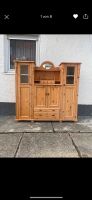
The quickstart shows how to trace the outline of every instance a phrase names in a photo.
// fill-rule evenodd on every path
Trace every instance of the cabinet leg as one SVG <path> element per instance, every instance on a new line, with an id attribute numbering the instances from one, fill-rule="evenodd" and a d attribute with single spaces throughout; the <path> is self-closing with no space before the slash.
<path id="1" fill-rule="evenodd" d="M 34 121 L 35 120 L 31 120 L 32 124 Z"/>

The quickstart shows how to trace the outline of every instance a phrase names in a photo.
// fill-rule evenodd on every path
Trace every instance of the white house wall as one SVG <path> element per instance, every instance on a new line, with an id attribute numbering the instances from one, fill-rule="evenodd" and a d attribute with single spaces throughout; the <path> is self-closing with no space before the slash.
<path id="1" fill-rule="evenodd" d="M 8 47 L 7 35 L 0 35 L 0 102 L 15 102 L 15 74 L 13 73 L 6 73 L 6 66 L 8 70 L 9 67 L 7 65 L 9 64 L 8 51 L 9 50 Z"/>
<path id="2" fill-rule="evenodd" d="M 0 35 L 0 76 L 2 72 L 3 72 L 4 66 L 4 35 Z M 0 77 L 0 78 L 1 78 L 2 77 Z"/>
<path id="3" fill-rule="evenodd" d="M 84 104 L 88 105 L 92 104 L 92 35 L 53 35 L 49 34 L 51 35 L 44 35 L 44 34 L 39 36 L 39 49 L 38 54 L 40 63 L 37 63 L 37 65 L 41 64 L 43 61 L 48 60 L 52 61 L 54 64 L 58 66 L 61 62 L 80 62 L 82 63 L 81 68 L 80 78 L 79 91 L 79 98 L 78 103 L 80 104 Z M 6 67 L 8 70 L 9 66 L 9 53 L 7 35 L 0 35 L 0 102 L 15 102 L 15 74 L 13 73 L 6 73 Z"/>

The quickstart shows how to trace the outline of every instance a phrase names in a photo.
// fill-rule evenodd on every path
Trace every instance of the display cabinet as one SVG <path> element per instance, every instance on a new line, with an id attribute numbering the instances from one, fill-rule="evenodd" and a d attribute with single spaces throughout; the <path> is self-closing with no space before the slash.
<path id="1" fill-rule="evenodd" d="M 36 66 L 34 61 L 18 61 L 18 59 L 15 63 L 16 67 L 16 119 L 19 120 L 38 120 L 49 121 L 47 120 L 54 121 L 76 121 L 77 119 L 77 111 L 78 89 L 80 70 L 80 63 L 62 63 L 58 66 L 56 68 L 52 62 L 48 61 L 43 62 L 39 67 Z"/>

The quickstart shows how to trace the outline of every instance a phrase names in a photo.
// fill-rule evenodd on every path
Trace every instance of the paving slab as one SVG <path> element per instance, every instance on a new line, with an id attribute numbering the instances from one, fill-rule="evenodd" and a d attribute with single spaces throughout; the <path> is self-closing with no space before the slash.
<path id="1" fill-rule="evenodd" d="M 39 122 L 23 121 L 16 121 L 15 116 L 7 116 L 9 117 L 4 117 L 0 118 L 0 133 L 21 132 L 53 132 L 53 131 L 52 127 L 51 122 Z"/>
<path id="2" fill-rule="evenodd" d="M 51 122 L 40 122 L 24 121 L 16 121 L 15 116 L 10 116 L 12 117 L 8 117 L 5 122 L 1 124 L 0 129 L 0 133 L 12 133 L 16 132 L 14 133 L 19 132 L 38 132 L 36 133 L 41 132 L 53 132 L 53 131 L 52 127 Z"/>
<path id="3" fill-rule="evenodd" d="M 9 117 L 10 116 L 1 116 L 0 114 L 0 127 L 4 124 Z"/>
<path id="4" fill-rule="evenodd" d="M 24 132 L 33 132 L 38 133 L 41 132 L 39 133 L 43 132 L 42 133 L 46 132 L 49 133 L 53 132 L 53 130 L 51 122 L 31 122 L 27 123 L 26 121 L 26 125 L 24 129 Z"/>
<path id="5" fill-rule="evenodd" d="M 79 120 L 75 123 L 80 124 L 80 123 L 83 124 L 81 123 L 85 124 L 83 123 L 88 124 L 92 124 L 92 116 L 79 116 L 78 119 Z"/>
<path id="6" fill-rule="evenodd" d="M 81 132 L 92 132 L 92 121 L 91 117 L 84 117 L 79 119 L 78 122 L 40 122 L 42 121 L 38 122 L 34 121 L 35 122 L 29 121 L 16 121 L 15 116 L 0 116 L 0 133 L 14 133 L 19 132 L 23 133 L 28 132 L 37 132 L 35 133 L 42 132 L 62 132 L 60 133 L 69 132 L 76 132 L 74 133 Z"/>
<path id="7" fill-rule="evenodd" d="M 0 134 L 0 157 L 14 157 L 16 151 L 19 144 L 21 138 L 23 134 L 21 133 L 14 134 L 16 133 L 12 134 Z"/>
<path id="8" fill-rule="evenodd" d="M 15 116 L 8 116 L 6 117 L 2 116 L 1 120 L 0 129 L 0 133 L 7 133 L 10 127 L 12 130 L 15 122 Z"/>
<path id="9" fill-rule="evenodd" d="M 68 134 L 66 133 L 37 133 L 39 134 L 33 133 L 24 133 L 23 137 L 20 144 L 18 151 L 16 155 L 16 157 L 78 157 L 78 154 L 74 146 L 73 145 L 71 140 Z"/>
<path id="10" fill-rule="evenodd" d="M 68 132 L 76 132 L 74 133 L 81 132 L 92 132 L 92 127 L 87 125 L 88 124 L 83 123 L 82 125 L 81 123 L 79 124 L 75 122 L 52 122 L 53 130 L 56 132 L 63 132 L 61 133 Z"/>
<path id="11" fill-rule="evenodd" d="M 70 133 L 71 136 L 73 140 L 81 155 L 81 157 L 92 157 L 92 133 Z"/>

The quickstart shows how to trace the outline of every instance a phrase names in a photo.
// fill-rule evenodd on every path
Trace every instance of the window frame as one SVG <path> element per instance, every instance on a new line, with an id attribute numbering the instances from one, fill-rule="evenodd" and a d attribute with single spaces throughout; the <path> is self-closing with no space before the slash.
<path id="1" fill-rule="evenodd" d="M 7 59 L 5 58 L 7 61 L 8 62 L 4 61 L 6 62 L 5 67 L 6 65 L 5 70 L 5 72 L 9 74 L 15 74 L 15 69 L 11 69 L 10 66 L 10 41 L 11 39 L 14 40 L 12 39 L 17 40 L 29 40 L 36 41 L 36 65 L 39 65 L 40 57 L 40 44 L 39 35 L 35 36 L 36 35 L 30 36 L 32 35 L 17 35 L 19 36 L 15 35 L 7 35 L 7 46 L 6 44 L 7 48 Z"/>

